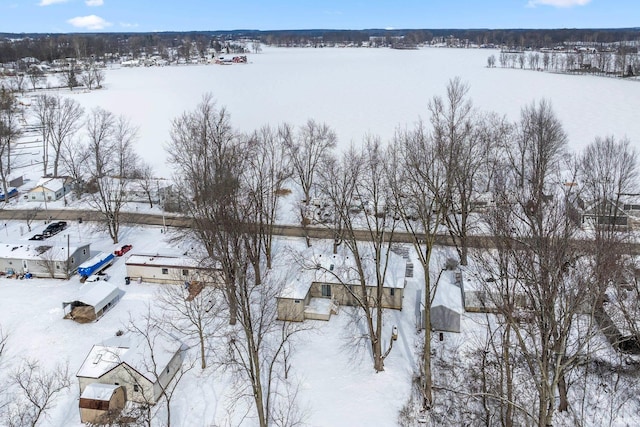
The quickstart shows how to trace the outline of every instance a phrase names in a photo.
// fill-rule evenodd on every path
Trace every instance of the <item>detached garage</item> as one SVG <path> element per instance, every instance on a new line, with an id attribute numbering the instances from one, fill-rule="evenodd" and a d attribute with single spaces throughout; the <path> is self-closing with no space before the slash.
<path id="1" fill-rule="evenodd" d="M 108 384 L 92 383 L 85 388 L 80 397 L 79 405 L 81 421 L 83 423 L 94 423 L 99 424 L 106 420 L 103 419 L 110 414 L 119 413 L 125 407 L 126 399 L 124 387 L 116 385 Z"/>
<path id="2" fill-rule="evenodd" d="M 86 323 L 95 321 L 119 301 L 123 293 L 118 287 L 105 282 L 98 282 L 86 284 L 81 288 L 81 293 L 76 300 L 69 302 L 63 302 L 63 309 L 65 314 L 65 318 L 74 320 L 80 323 Z"/>

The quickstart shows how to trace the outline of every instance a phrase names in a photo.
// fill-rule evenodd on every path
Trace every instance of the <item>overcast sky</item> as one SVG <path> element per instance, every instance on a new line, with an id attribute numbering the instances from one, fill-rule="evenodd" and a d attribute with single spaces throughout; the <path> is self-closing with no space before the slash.
<path id="1" fill-rule="evenodd" d="M 615 28 L 640 26 L 640 0 L 327 0 L 323 1 L 301 0 L 100 0 L 0 0 L 0 32 L 131 32 L 254 29 L 264 30 L 301 29 L 434 28 Z"/>

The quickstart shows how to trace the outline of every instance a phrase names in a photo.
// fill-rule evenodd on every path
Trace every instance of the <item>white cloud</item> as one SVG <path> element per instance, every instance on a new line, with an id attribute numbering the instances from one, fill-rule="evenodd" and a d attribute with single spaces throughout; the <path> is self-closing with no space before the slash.
<path id="1" fill-rule="evenodd" d="M 544 5 L 556 7 L 561 8 L 567 8 L 575 6 L 583 6 L 589 3 L 592 0 L 529 0 L 527 7 L 535 7 L 538 5 Z"/>
<path id="2" fill-rule="evenodd" d="M 64 3 L 68 1 L 69 0 L 41 0 L 39 4 L 37 5 L 42 6 L 48 6 L 54 4 L 60 3 Z"/>
<path id="3" fill-rule="evenodd" d="M 138 25 L 137 23 L 133 23 L 121 22 L 118 24 L 123 28 L 134 28 L 138 27 Z"/>
<path id="4" fill-rule="evenodd" d="M 88 6 L 102 6 L 104 3 L 104 1 L 102 0 L 85 0 L 85 4 Z"/>
<path id="5" fill-rule="evenodd" d="M 103 29 L 112 25 L 112 24 L 100 17 L 95 15 L 89 15 L 87 16 L 76 17 L 68 20 L 67 22 L 75 27 L 82 28 L 89 30 L 99 30 Z"/>

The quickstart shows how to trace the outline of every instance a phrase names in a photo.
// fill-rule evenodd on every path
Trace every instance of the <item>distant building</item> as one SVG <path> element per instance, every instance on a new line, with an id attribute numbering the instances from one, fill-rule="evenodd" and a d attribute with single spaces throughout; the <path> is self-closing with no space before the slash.
<path id="1" fill-rule="evenodd" d="M 47 177 L 40 179 L 36 186 L 27 193 L 27 197 L 29 201 L 37 202 L 50 201 L 55 201 L 62 198 L 72 190 L 72 184 L 73 180 L 69 177 L 60 177 L 52 178 Z"/>

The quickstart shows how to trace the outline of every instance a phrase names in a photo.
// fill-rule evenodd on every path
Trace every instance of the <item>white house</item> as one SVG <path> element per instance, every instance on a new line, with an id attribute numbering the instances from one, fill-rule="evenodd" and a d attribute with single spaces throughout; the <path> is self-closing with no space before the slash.
<path id="1" fill-rule="evenodd" d="M 157 254 L 133 254 L 128 257 L 125 263 L 126 267 L 127 275 L 134 280 L 138 279 L 145 282 L 165 284 L 179 284 L 188 283 L 196 281 L 211 284 L 221 282 L 221 274 L 219 269 L 215 268 L 208 268 L 202 265 L 198 260 L 186 255 Z"/>
<path id="2" fill-rule="evenodd" d="M 309 268 L 293 281 L 287 283 L 277 298 L 278 320 L 303 321 L 304 319 L 329 320 L 331 314 L 337 312 L 337 305 L 353 306 L 357 304 L 357 300 L 365 297 L 362 290 L 356 264 L 352 256 L 343 254 L 317 254 L 311 258 Z M 401 310 L 403 302 L 407 261 L 393 252 L 388 252 L 388 267 L 385 275 L 380 303 L 384 308 Z M 371 256 L 364 256 L 361 263 L 367 277 L 365 293 L 371 304 L 375 304 L 374 296 L 376 291 L 375 280 L 375 264 Z M 381 255 L 386 258 L 387 254 Z"/>
<path id="3" fill-rule="evenodd" d="M 0 244 L 0 272 L 7 275 L 25 275 L 29 272 L 33 277 L 54 278 L 66 278 L 75 272 L 78 266 L 88 259 L 90 255 L 90 245 L 70 246 L 45 242 L 26 243 L 22 242 L 17 244 L 5 243 Z"/>
<path id="4" fill-rule="evenodd" d="M 37 202 L 50 201 L 55 201 L 62 198 L 71 191 L 71 187 L 73 180 L 69 177 L 61 177 L 49 178 L 45 177 L 40 179 L 34 188 L 29 191 L 26 196 L 29 201 Z"/>
<path id="5" fill-rule="evenodd" d="M 124 387 L 127 401 L 132 401 L 145 404 L 155 404 L 162 395 L 162 391 L 180 369 L 183 359 L 184 346 L 179 340 L 163 335 L 153 337 L 153 349 L 148 348 L 147 341 L 140 337 L 129 335 L 123 335 L 110 338 L 99 344 L 93 346 L 76 375 L 78 379 L 81 396 L 90 384 L 98 383 L 103 384 L 110 384 Z"/>

